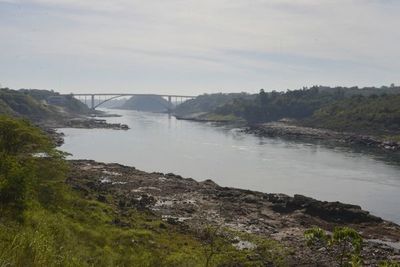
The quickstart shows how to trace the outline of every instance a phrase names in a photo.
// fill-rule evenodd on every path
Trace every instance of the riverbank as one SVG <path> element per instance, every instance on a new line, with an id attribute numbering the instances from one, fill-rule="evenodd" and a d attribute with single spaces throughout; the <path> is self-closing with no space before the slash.
<path id="1" fill-rule="evenodd" d="M 38 126 L 45 128 L 74 128 L 93 129 L 97 128 L 102 129 L 123 130 L 127 130 L 129 129 L 128 125 L 119 123 L 109 123 L 104 119 L 100 119 L 85 117 L 77 117 L 73 118 L 56 120 L 48 120 L 38 123 Z"/>
<path id="2" fill-rule="evenodd" d="M 296 265 L 307 265 L 332 266 L 333 260 L 326 251 L 318 249 L 311 249 L 304 244 L 303 232 L 314 225 L 330 231 L 337 226 L 349 226 L 360 232 L 365 241 L 363 251 L 366 266 L 373 265 L 382 260 L 391 259 L 400 260 L 400 227 L 393 223 L 383 220 L 364 211 L 360 207 L 336 202 L 323 202 L 303 196 L 297 195 L 293 197 L 282 194 L 271 194 L 219 186 L 211 180 L 200 182 L 173 174 L 151 173 L 140 171 L 134 168 L 116 164 L 106 164 L 88 160 L 70 161 L 71 170 L 67 183 L 88 197 L 117 206 L 122 213 L 135 209 L 151 212 L 169 224 L 178 226 L 184 231 L 191 231 L 207 225 L 211 225 L 244 233 L 249 233 L 262 237 L 271 238 L 280 242 L 291 251 L 289 262 Z M 124 227 L 130 227 L 121 220 L 117 223 Z"/>
<path id="3" fill-rule="evenodd" d="M 373 148 L 378 148 L 387 151 L 395 152 L 400 151 L 400 142 L 385 140 L 374 136 L 354 134 L 355 133 L 339 132 L 330 130 L 322 129 L 300 126 L 284 122 L 270 122 L 250 126 L 244 129 L 244 132 L 254 134 L 259 136 L 278 137 L 297 139 L 307 139 L 331 141 L 349 145 L 360 145 Z"/>
<path id="4" fill-rule="evenodd" d="M 224 116 L 226 115 L 212 114 L 214 113 L 198 112 L 200 113 L 195 113 L 188 115 L 184 116 L 174 115 L 176 119 L 180 120 L 184 120 L 202 122 L 211 122 L 224 123 L 228 123 L 240 125 L 245 125 L 245 121 L 234 116 L 230 115 Z"/>
<path id="5" fill-rule="evenodd" d="M 400 142 L 386 138 L 382 138 L 375 136 L 351 133 L 349 132 L 340 132 L 326 129 L 309 127 L 295 124 L 290 122 L 282 121 L 255 124 L 250 125 L 235 117 L 214 115 L 207 113 L 197 113 L 186 116 L 174 116 L 179 120 L 186 120 L 200 122 L 211 122 L 233 124 L 244 128 L 243 132 L 259 136 L 274 137 L 279 137 L 291 139 L 295 139 L 322 140 L 332 142 L 336 142 L 352 146 L 354 145 L 380 149 L 386 151 L 390 151 L 395 152 L 400 151 Z"/>

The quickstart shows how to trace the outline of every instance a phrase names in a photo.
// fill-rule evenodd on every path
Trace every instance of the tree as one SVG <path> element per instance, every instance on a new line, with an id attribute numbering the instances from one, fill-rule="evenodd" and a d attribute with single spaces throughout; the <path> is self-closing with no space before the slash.
<path id="1" fill-rule="evenodd" d="M 64 176 L 65 167 L 64 160 L 64 154 L 56 150 L 54 145 L 50 140 L 40 129 L 33 126 L 27 121 L 4 116 L 0 116 L 0 210 L 2 215 L 8 215 L 21 221 L 23 212 L 27 206 L 35 202 L 46 205 L 56 198 L 57 192 L 49 189 L 52 188 L 51 184 L 60 182 Z"/>
<path id="2" fill-rule="evenodd" d="M 267 104 L 268 100 L 268 96 L 266 92 L 263 90 L 265 89 L 261 89 L 259 95 L 260 103 L 263 107 L 264 106 Z"/>
<path id="3" fill-rule="evenodd" d="M 225 247 L 229 244 L 226 239 L 222 238 L 220 230 L 221 230 L 221 226 L 206 226 L 205 228 L 201 230 L 199 235 L 201 240 L 204 245 L 203 247 L 204 249 L 205 263 L 205 267 L 207 267 L 212 266 L 212 262 L 214 257 L 219 254 L 223 252 Z"/>

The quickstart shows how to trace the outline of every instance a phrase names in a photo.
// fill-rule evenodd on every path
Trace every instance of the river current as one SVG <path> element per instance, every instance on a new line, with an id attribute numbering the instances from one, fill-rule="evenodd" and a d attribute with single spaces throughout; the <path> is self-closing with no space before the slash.
<path id="1" fill-rule="evenodd" d="M 339 201 L 358 205 L 376 215 L 400 223 L 400 160 L 386 153 L 381 155 L 362 149 L 347 148 L 313 142 L 290 141 L 279 138 L 256 137 L 229 126 L 178 120 L 166 114 L 160 114 L 121 110 L 110 110 L 123 117 L 107 118 L 108 122 L 126 123 L 131 129 L 127 131 L 120 131 L 104 129 L 60 129 L 65 135 L 65 144 L 60 148 L 72 154 L 72 159 L 90 159 L 109 163 L 114 162 L 135 167 L 145 171 L 171 172 L 198 180 L 211 179 L 220 185 L 254 190 L 271 193 L 300 194 L 328 201 Z"/>

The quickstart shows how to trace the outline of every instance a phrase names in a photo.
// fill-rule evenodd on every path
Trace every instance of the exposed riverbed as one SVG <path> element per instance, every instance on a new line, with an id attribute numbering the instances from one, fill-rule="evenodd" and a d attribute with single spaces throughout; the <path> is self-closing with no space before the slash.
<path id="1" fill-rule="evenodd" d="M 116 131 L 105 129 L 61 129 L 65 134 L 65 144 L 60 148 L 73 154 L 73 159 L 92 159 L 105 162 L 115 162 L 136 167 L 146 171 L 171 172 L 199 180 L 211 179 L 223 186 L 230 186 L 266 192 L 279 192 L 291 195 L 302 194 L 322 200 L 346 202 L 356 204 L 378 216 L 400 223 L 400 214 L 398 206 L 400 202 L 400 164 L 394 156 L 381 156 L 365 151 L 358 151 L 344 147 L 331 147 L 321 143 L 290 141 L 277 138 L 256 137 L 227 126 L 217 126 L 213 124 L 178 120 L 165 114 L 157 114 L 128 111 L 113 110 L 112 112 L 124 115 L 118 118 L 107 118 L 107 122 L 127 124 L 131 129 L 127 131 Z"/>

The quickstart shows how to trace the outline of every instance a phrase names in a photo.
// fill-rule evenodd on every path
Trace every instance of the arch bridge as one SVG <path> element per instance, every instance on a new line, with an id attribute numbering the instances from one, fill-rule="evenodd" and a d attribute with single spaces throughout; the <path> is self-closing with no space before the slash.
<path id="1" fill-rule="evenodd" d="M 187 100 L 196 98 L 196 96 L 182 95 L 155 94 L 140 94 L 118 93 L 97 93 L 93 94 L 79 93 L 72 93 L 70 94 L 64 94 L 74 97 L 88 105 L 87 100 L 89 100 L 90 108 L 94 110 L 103 104 L 111 100 L 122 97 L 145 96 L 158 96 L 167 99 L 169 103 L 168 112 L 173 107 L 173 103 L 182 103 Z"/>

